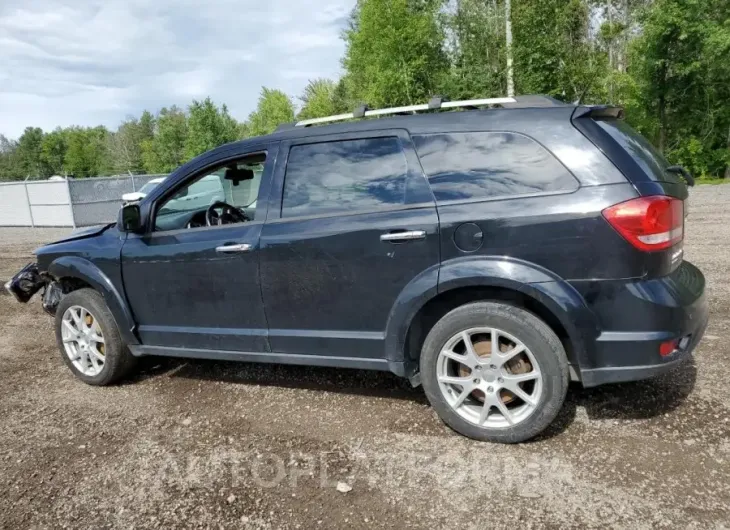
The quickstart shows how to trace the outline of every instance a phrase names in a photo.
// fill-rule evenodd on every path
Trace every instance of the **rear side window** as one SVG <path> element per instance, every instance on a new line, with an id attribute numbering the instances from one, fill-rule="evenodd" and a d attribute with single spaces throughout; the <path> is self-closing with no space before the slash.
<path id="1" fill-rule="evenodd" d="M 372 210 L 380 207 L 404 204 L 407 170 L 406 159 L 397 136 L 300 145 L 291 148 L 286 169 L 282 207 L 282 217 L 323 214 L 359 210 Z"/>
<path id="2" fill-rule="evenodd" d="M 578 182 L 555 157 L 539 144 L 527 137 L 510 132 L 478 132 L 474 133 L 454 133 L 417 136 L 413 138 L 416 149 L 437 201 L 461 200 L 523 195 L 547 192 L 572 191 L 578 188 Z"/>
<path id="3" fill-rule="evenodd" d="M 645 172 L 650 179 L 660 181 L 682 183 L 683 181 L 678 174 L 665 171 L 671 165 L 662 154 L 644 137 L 623 120 L 610 119 L 608 120 L 596 120 L 596 123 L 626 150 Z"/>

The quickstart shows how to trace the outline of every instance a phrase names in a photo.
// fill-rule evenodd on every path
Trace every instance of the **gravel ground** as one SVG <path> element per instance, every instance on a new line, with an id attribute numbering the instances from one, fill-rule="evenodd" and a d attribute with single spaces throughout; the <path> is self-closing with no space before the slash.
<path id="1" fill-rule="evenodd" d="M 515 446 L 476 443 L 453 433 L 441 423 L 425 401 L 422 391 L 387 373 L 216 362 L 146 359 L 136 379 L 114 388 L 93 388 L 76 381 L 60 360 L 50 321 L 36 300 L 23 307 L 0 295 L 0 528 L 87 527 L 343 528 L 349 527 L 470 528 L 499 527 L 653 527 L 727 528 L 730 524 L 730 347 L 724 341 L 728 334 L 730 301 L 728 246 L 730 242 L 730 186 L 699 187 L 692 191 L 692 208 L 687 227 L 686 256 L 706 273 L 712 314 L 707 334 L 693 360 L 656 380 L 586 390 L 572 385 L 566 404 L 555 425 L 537 441 Z M 63 230 L 0 229 L 0 280 L 4 281 L 29 259 L 32 248 L 67 232 Z"/>

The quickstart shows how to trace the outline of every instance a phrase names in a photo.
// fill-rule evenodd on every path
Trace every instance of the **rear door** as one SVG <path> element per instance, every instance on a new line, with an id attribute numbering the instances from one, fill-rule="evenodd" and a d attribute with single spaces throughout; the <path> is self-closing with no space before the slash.
<path id="1" fill-rule="evenodd" d="M 272 352 L 367 358 L 382 358 L 386 323 L 397 297 L 410 281 L 420 273 L 439 264 L 438 219 L 434 201 L 407 133 L 401 129 L 320 137 L 282 143 L 272 191 L 279 204 L 270 208 L 261 236 L 261 281 Z"/>

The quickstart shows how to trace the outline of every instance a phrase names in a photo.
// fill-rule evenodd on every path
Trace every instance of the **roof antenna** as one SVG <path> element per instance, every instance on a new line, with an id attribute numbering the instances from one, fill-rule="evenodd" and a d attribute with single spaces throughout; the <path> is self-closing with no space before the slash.
<path id="1" fill-rule="evenodd" d="M 583 91 L 579 94 L 578 98 L 572 104 L 577 106 L 582 104 L 582 100 L 585 95 L 587 91 L 587 87 L 584 87 Z"/>

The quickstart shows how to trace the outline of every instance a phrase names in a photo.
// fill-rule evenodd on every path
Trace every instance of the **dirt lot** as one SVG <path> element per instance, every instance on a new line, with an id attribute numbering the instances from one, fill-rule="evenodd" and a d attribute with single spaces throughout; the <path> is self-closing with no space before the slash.
<path id="1" fill-rule="evenodd" d="M 669 527 L 716 528 L 730 526 L 730 345 L 727 341 L 730 320 L 730 185 L 693 189 L 685 257 L 700 266 L 707 276 L 712 314 L 707 334 L 693 361 L 654 381 L 584 390 L 573 386 L 557 423 L 542 439 L 515 447 L 472 442 L 447 430 L 426 403 L 421 390 L 385 373 L 196 361 L 146 359 L 140 374 L 126 385 L 94 389 L 75 380 L 61 361 L 53 337 L 51 320 L 43 314 L 37 300 L 21 307 L 8 296 L 0 296 L 0 526 L 5 528 L 86 527 L 344 528 L 350 527 L 475 528 L 498 527 Z M 29 259 L 32 248 L 65 232 L 57 230 L 0 229 L 0 279 L 2 283 Z"/>

